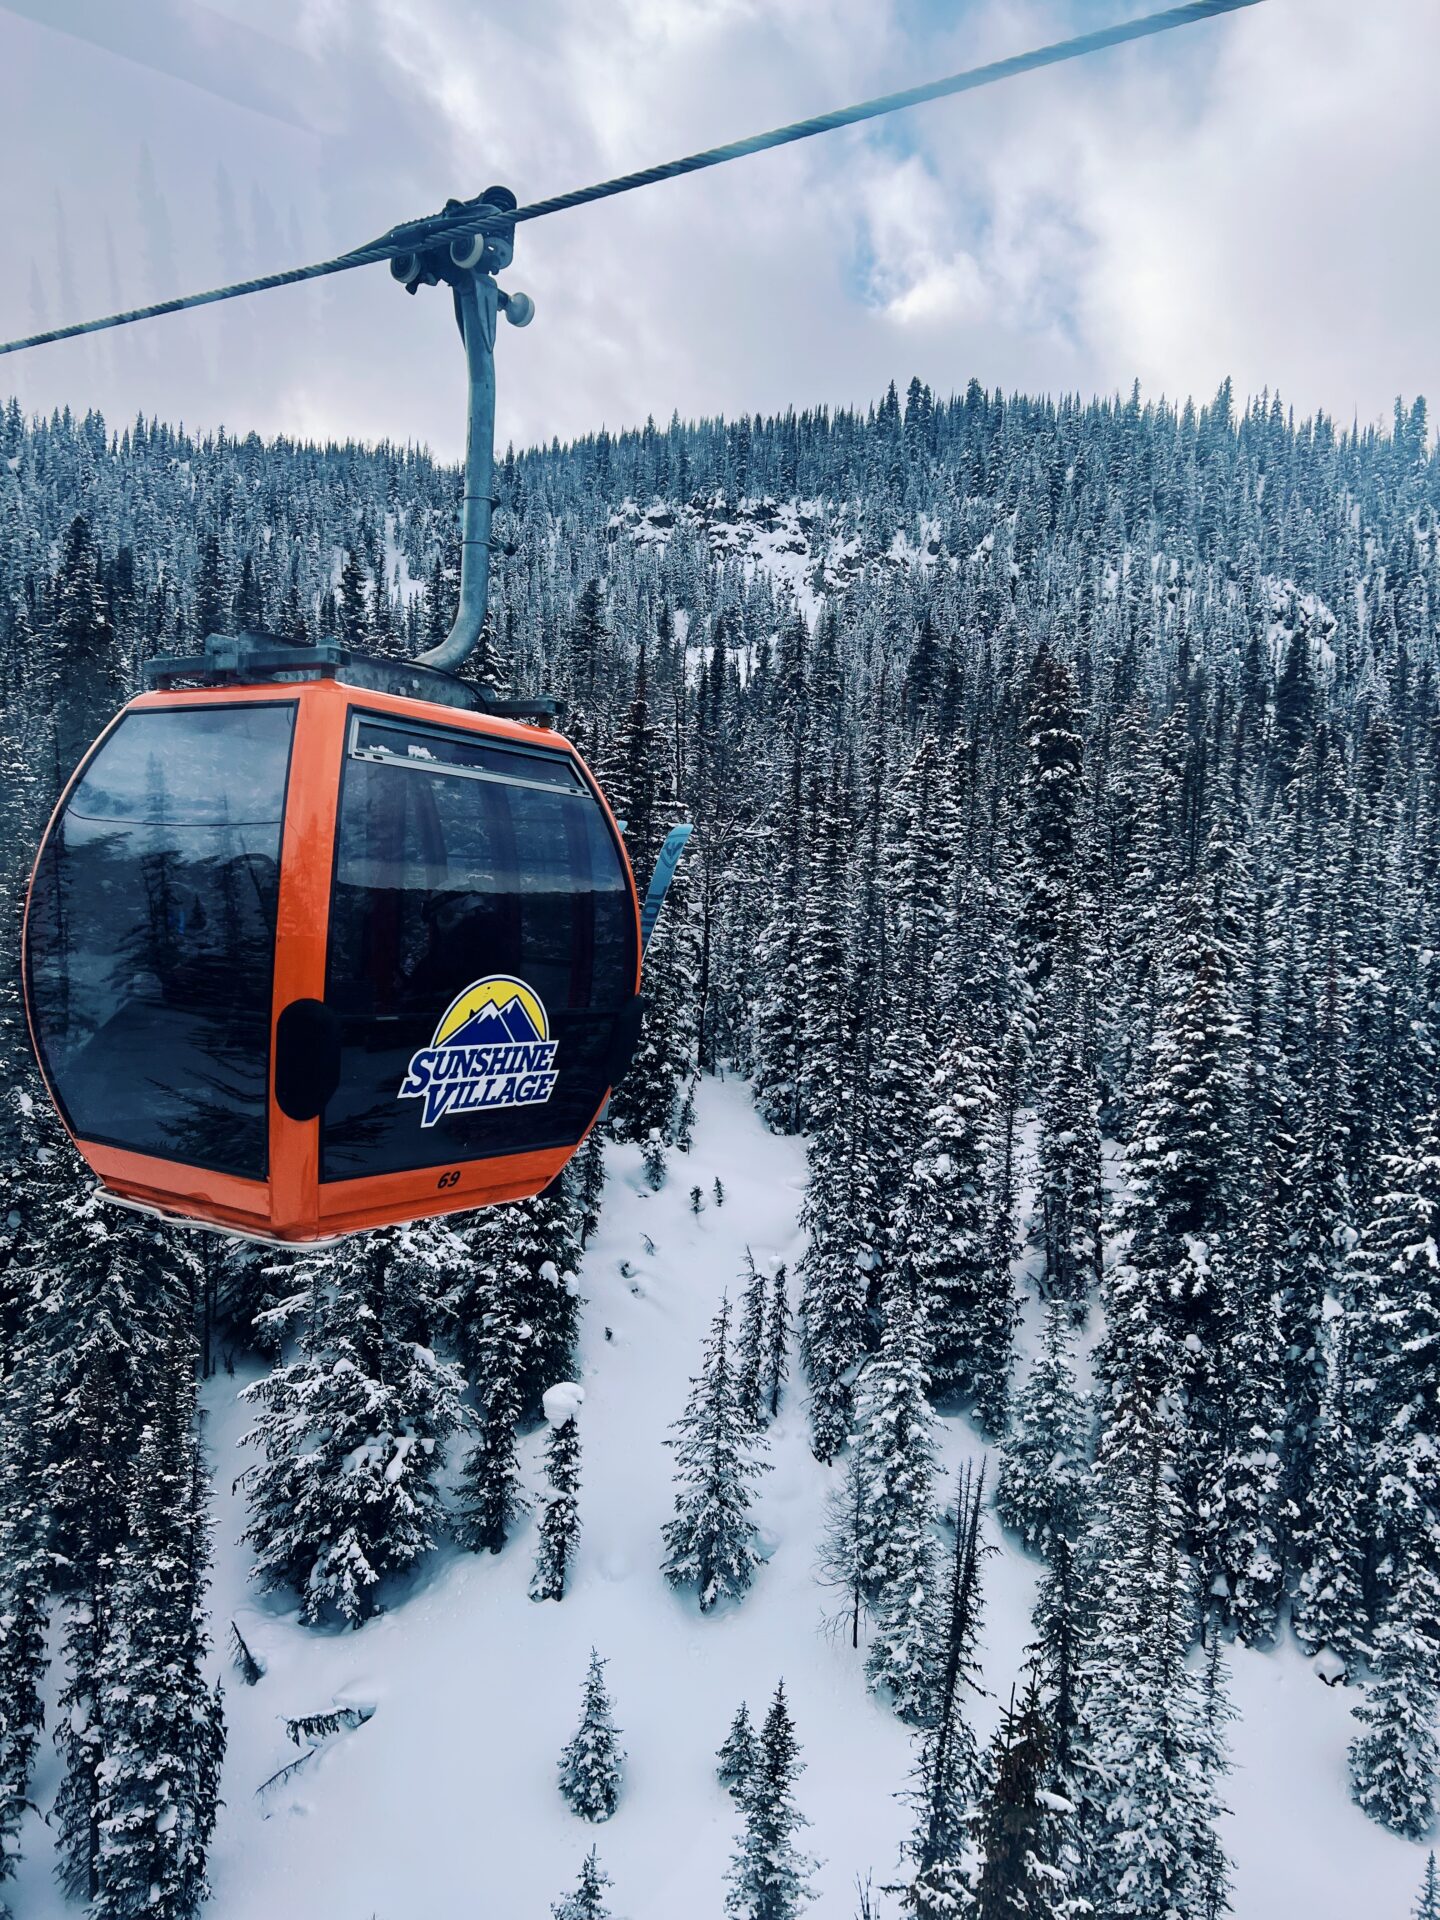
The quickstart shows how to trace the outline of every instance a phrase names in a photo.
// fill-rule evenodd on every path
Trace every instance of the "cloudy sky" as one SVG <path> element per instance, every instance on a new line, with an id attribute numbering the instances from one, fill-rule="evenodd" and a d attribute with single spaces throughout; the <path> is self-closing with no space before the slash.
<path id="1" fill-rule="evenodd" d="M 1232 17 L 522 229 L 509 283 L 533 293 L 539 314 L 525 334 L 501 329 L 500 434 L 519 443 L 683 415 L 867 400 L 915 371 L 944 392 L 975 376 L 1006 388 L 1209 395 L 1228 372 L 1242 393 L 1276 388 L 1299 409 L 1378 419 L 1401 393 L 1440 399 L 1440 254 L 1434 236 L 1440 12 L 1435 0 L 1267 0 Z M 10 270 L 0 281 L 0 338 L 332 253 L 497 180 L 527 200 L 1146 11 L 1154 0 L 209 0 L 0 0 L 0 219 Z M 446 297 L 406 297 L 379 268 L 0 361 L 0 388 L 31 408 L 97 405 L 116 422 L 143 412 L 241 431 L 419 439 L 450 455 L 463 440 L 462 369 Z"/>

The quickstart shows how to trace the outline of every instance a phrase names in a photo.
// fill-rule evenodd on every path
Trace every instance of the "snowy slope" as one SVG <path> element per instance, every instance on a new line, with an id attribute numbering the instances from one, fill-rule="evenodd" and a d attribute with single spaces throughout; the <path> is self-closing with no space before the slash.
<path id="1" fill-rule="evenodd" d="M 535 1605 L 526 1596 L 535 1532 L 528 1524 L 500 1558 L 438 1553 L 417 1579 L 389 1593 L 390 1610 L 355 1633 L 318 1634 L 246 1588 L 242 1501 L 230 1486 L 250 1457 L 236 1446 L 249 1420 L 224 1375 L 208 1391 L 219 1514 L 214 1612 L 218 1642 L 233 1617 L 268 1672 L 251 1690 L 225 1665 L 230 1741 L 213 1867 L 214 1920 L 545 1920 L 593 1840 L 613 1881 L 612 1910 L 626 1920 L 723 1920 L 723 1874 L 737 1832 L 733 1805 L 713 1777 L 713 1756 L 742 1697 L 759 1712 L 783 1673 L 807 1764 L 798 1795 L 812 1822 L 807 1843 L 824 1861 L 817 1883 L 817 1920 L 850 1920 L 856 1873 L 891 1878 L 907 1818 L 897 1797 L 910 1765 L 907 1733 L 867 1695 L 857 1657 L 822 1631 L 826 1597 L 812 1578 L 829 1474 L 809 1454 L 800 1392 L 792 1381 L 759 1507 L 770 1558 L 746 1602 L 701 1620 L 692 1599 L 672 1594 L 658 1573 L 661 1527 L 671 1511 L 666 1427 L 680 1411 L 714 1303 L 742 1270 L 747 1243 L 762 1267 L 798 1256 L 803 1144 L 765 1133 L 741 1083 L 704 1083 L 692 1154 L 672 1156 L 669 1184 L 654 1196 L 641 1183 L 637 1149 L 611 1148 L 603 1223 L 584 1261 L 582 1543 L 573 1589 L 562 1604 Z M 1351 1697 L 1323 1687 L 1295 1651 L 1237 1656 L 1232 1687 L 1240 1710 L 1226 1842 L 1237 1862 L 1237 1920 L 1399 1920 L 1409 1912 L 1424 1853 L 1379 1831 L 1348 1803 L 1343 1767 Z M 597 1830 L 570 1815 L 555 1789 L 555 1760 L 573 1729 L 590 1646 L 609 1659 L 608 1678 L 629 1757 L 621 1808 Z M 993 1694 L 1006 1693 L 1023 1660 L 1035 1566 L 1008 1548 L 986 1563 L 986 1675 Z M 336 1737 L 291 1780 L 257 1797 L 258 1785 L 296 1755 L 282 1722 L 343 1704 L 375 1708 L 371 1721 Z M 44 1831 L 32 1820 L 14 1910 L 26 1920 L 58 1920 L 68 1909 L 51 1886 Z M 966 1423 L 947 1423 L 946 1464 L 980 1448 Z M 57 1781 L 48 1758 L 37 1796 L 48 1805 Z M 539 1434 L 527 1444 L 532 1484 L 539 1485 Z M 698 1220 L 687 1202 L 693 1184 L 707 1195 Z M 710 1188 L 718 1173 L 727 1195 L 718 1208 Z"/>

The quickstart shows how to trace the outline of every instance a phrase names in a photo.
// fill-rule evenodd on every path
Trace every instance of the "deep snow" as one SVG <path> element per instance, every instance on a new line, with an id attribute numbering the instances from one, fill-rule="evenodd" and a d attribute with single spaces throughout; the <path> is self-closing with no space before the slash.
<path id="1" fill-rule="evenodd" d="M 527 1599 L 535 1527 L 528 1521 L 499 1558 L 438 1551 L 413 1580 L 388 1590 L 389 1610 L 356 1633 L 307 1631 L 280 1597 L 258 1597 L 246 1586 L 243 1500 L 231 1483 L 252 1457 L 236 1447 L 251 1418 L 235 1397 L 245 1378 L 220 1376 L 206 1388 L 218 1514 L 213 1620 L 230 1730 L 222 1812 L 212 1859 L 215 1920 L 545 1920 L 593 1842 L 614 1883 L 609 1904 L 622 1920 L 720 1920 L 737 1814 L 714 1776 L 714 1754 L 742 1697 L 758 1719 L 783 1674 L 807 1768 L 797 1797 L 812 1823 L 804 1842 L 824 1861 L 816 1879 L 816 1920 L 851 1920 L 856 1874 L 892 1879 L 904 1830 L 910 1737 L 865 1691 L 860 1657 L 823 1631 L 828 1597 L 813 1579 L 829 1474 L 808 1452 L 802 1388 L 792 1377 L 757 1503 L 769 1560 L 747 1600 L 704 1619 L 660 1577 L 661 1528 L 672 1511 L 667 1427 L 681 1412 L 703 1334 L 722 1289 L 737 1293 L 747 1244 L 763 1269 L 798 1258 L 804 1145 L 765 1132 L 741 1083 L 706 1081 L 700 1090 L 693 1152 L 672 1155 L 667 1186 L 650 1194 L 634 1147 L 612 1147 L 602 1223 L 582 1266 L 582 1539 L 571 1591 L 559 1605 Z M 1234 1772 L 1224 1839 L 1236 1862 L 1236 1920 L 1403 1920 L 1415 1899 L 1425 1853 L 1376 1829 L 1348 1801 L 1344 1763 L 1353 1693 L 1322 1686 L 1295 1648 L 1238 1654 L 1232 1664 Z M 590 1647 L 602 1653 L 628 1760 L 619 1812 L 597 1829 L 570 1815 L 556 1790 L 556 1761 L 574 1726 Z M 986 1730 L 1023 1661 L 1036 1563 L 1006 1546 L 985 1565 Z M 257 1796 L 258 1785 L 297 1755 L 283 1722 L 343 1706 L 375 1708 L 372 1719 L 332 1737 L 291 1779 Z M 54 1920 L 72 1912 L 54 1889 L 45 1830 L 32 1818 L 14 1904 L 18 1920 Z M 233 1618 L 267 1673 L 253 1689 L 242 1685 L 225 1646 Z M 966 1421 L 946 1421 L 946 1468 L 983 1450 Z M 48 1807 L 58 1779 L 47 1740 L 36 1798 Z M 543 1430 L 525 1442 L 530 1484 L 538 1491 Z M 698 1183 L 706 1206 L 692 1217 L 688 1193 Z"/>

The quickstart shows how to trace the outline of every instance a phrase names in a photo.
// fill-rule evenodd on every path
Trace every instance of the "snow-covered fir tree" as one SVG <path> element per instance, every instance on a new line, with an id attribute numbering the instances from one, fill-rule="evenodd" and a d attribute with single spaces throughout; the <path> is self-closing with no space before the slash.
<path id="1" fill-rule="evenodd" d="M 667 1171 L 665 1142 L 658 1127 L 652 1127 L 642 1146 L 642 1165 L 647 1183 L 653 1191 L 659 1191 L 665 1182 Z"/>
<path id="2" fill-rule="evenodd" d="M 342 1243 L 335 1251 L 301 1256 L 310 1296 L 296 1354 L 244 1391 L 256 1411 L 256 1422 L 245 1439 L 262 1454 L 247 1484 L 250 1518 L 245 1538 L 253 1549 L 255 1576 L 264 1588 L 288 1587 L 299 1595 L 302 1618 L 315 1623 L 332 1613 L 356 1627 L 376 1609 L 380 1579 L 407 1567 L 436 1544 L 444 1528 L 438 1480 L 447 1441 L 461 1425 L 463 1380 L 457 1369 L 403 1330 L 411 1301 L 396 1289 L 394 1233 L 382 1232 Z"/>
<path id="3" fill-rule="evenodd" d="M 945 1581 L 932 1602 L 934 1653 L 930 1676 L 931 1691 L 909 1797 L 916 1817 L 907 1851 L 915 1871 L 907 1889 L 907 1901 L 921 1920 L 946 1920 L 959 1911 L 967 1893 L 969 1864 L 966 1821 L 977 1779 L 978 1745 L 970 1713 L 970 1696 L 980 1687 L 978 1656 L 982 1601 L 981 1568 L 984 1549 L 980 1534 L 984 1477 L 965 1467 L 958 1483 L 954 1534 Z"/>
<path id="4" fill-rule="evenodd" d="M 786 1263 L 779 1263 L 771 1277 L 764 1332 L 761 1382 L 762 1402 L 769 1420 L 778 1418 L 785 1385 L 789 1375 L 789 1349 L 791 1320 Z"/>
<path id="5" fill-rule="evenodd" d="M 969 1825 L 965 1879 L 961 1883 L 957 1911 L 976 1920 L 1009 1920 L 1009 1916 L 1026 1916 L 1028 1920 L 1078 1920 L 1092 1910 L 1077 1887 L 1079 1864 L 1073 1832 L 1073 1807 L 1052 1789 L 1053 1737 L 1041 1688 L 1032 1671 L 1017 1703 L 1013 1692 L 981 1765 L 981 1779 Z"/>
<path id="6" fill-rule="evenodd" d="M 736 1920 L 794 1920 L 811 1901 L 811 1877 L 816 1864 L 798 1845 L 798 1834 L 808 1823 L 794 1801 L 795 1786 L 804 1767 L 782 1680 L 777 1688 L 758 1738 L 750 1786 L 741 1804 L 744 1817 L 742 1836 L 729 1870 L 726 1910 Z"/>
<path id="7" fill-rule="evenodd" d="M 1224 1858 L 1215 1829 L 1221 1807 L 1218 1784 L 1224 1770 L 1223 1715 L 1209 1708 L 1186 1658 L 1193 1635 L 1193 1581 L 1182 1551 L 1183 1515 L 1174 1469 L 1175 1433 L 1170 1414 L 1140 1387 L 1113 1408 L 1102 1437 L 1097 1476 L 1100 1503 L 1093 1544 L 1094 1631 L 1081 1672 L 1087 1877 L 1083 1892 L 1097 1910 L 1128 1920 L 1174 1911 L 1213 1911 L 1215 1886 L 1223 1880 Z"/>
<path id="8" fill-rule="evenodd" d="M 1434 1667 L 1433 1576 L 1418 1558 L 1405 1563 L 1374 1634 L 1372 1680 L 1354 1714 L 1362 1729 L 1350 1747 L 1351 1788 L 1358 1804 L 1375 1820 L 1412 1840 L 1425 1837 L 1433 1825 L 1440 1763 L 1440 1731 L 1437 1727 L 1437 1684 Z"/>
<path id="9" fill-rule="evenodd" d="M 737 1395 L 744 1411 L 757 1426 L 763 1425 L 768 1412 L 765 1390 L 765 1376 L 771 1356 L 767 1341 L 767 1311 L 769 1304 L 769 1278 L 756 1267 L 751 1251 L 747 1247 L 743 1289 L 740 1296 L 735 1361 Z"/>
<path id="10" fill-rule="evenodd" d="M 1285 1396 L 1282 1310 L 1274 1266 L 1265 1249 L 1267 1222 L 1264 1210 L 1239 1232 L 1229 1249 L 1222 1248 L 1210 1262 L 1218 1297 L 1216 1343 L 1224 1354 L 1213 1433 L 1198 1498 L 1198 1550 L 1214 1614 L 1247 1645 L 1267 1646 L 1277 1634 L 1284 1581 L 1288 1508 L 1283 1469 Z M 1336 1401 L 1336 1429 L 1321 1435 L 1319 1445 L 1344 1457 L 1343 1405 Z M 1316 1542 L 1341 1515 L 1324 1512 L 1323 1505 L 1315 1507 Z M 1308 1601 L 1312 1573 L 1308 1567 L 1302 1579 Z M 1293 1618 L 1304 1609 L 1298 1595 Z"/>
<path id="11" fill-rule="evenodd" d="M 581 1532 L 578 1496 L 580 1481 L 580 1432 L 574 1400 L 581 1390 L 566 1383 L 546 1394 L 547 1416 L 550 1421 L 545 1464 L 547 1491 L 540 1517 L 535 1565 L 530 1585 L 532 1600 L 563 1600 Z"/>
<path id="12" fill-rule="evenodd" d="M 1295 1551 L 1301 1565 L 1291 1615 L 1296 1636 L 1312 1655 L 1326 1649 L 1344 1676 L 1352 1670 L 1367 1643 L 1369 1622 L 1364 1580 L 1369 1528 L 1354 1401 L 1355 1391 L 1351 1317 L 1342 1311 L 1326 1322 L 1323 1339 L 1324 1375 L 1306 1499 L 1295 1537 Z"/>
<path id="13" fill-rule="evenodd" d="M 742 1702 L 733 1719 L 729 1730 L 717 1753 L 717 1778 L 737 1803 L 743 1805 L 755 1771 L 759 1750 L 756 1732 L 750 1720 L 746 1703 Z"/>
<path id="14" fill-rule="evenodd" d="M 1382 1186 L 1356 1252 L 1373 1383 L 1367 1424 L 1376 1441 L 1373 1469 L 1381 1560 L 1381 1597 L 1408 1586 L 1411 1617 L 1434 1624 L 1429 1633 L 1440 1654 L 1440 1400 L 1435 1383 L 1440 1374 L 1440 1111 L 1423 1118 L 1414 1145 L 1386 1158 Z"/>
<path id="15" fill-rule="evenodd" d="M 831 1461 L 844 1445 L 852 1424 L 854 1371 L 866 1349 L 869 1285 L 877 1257 L 866 1224 L 874 1215 L 874 1197 L 865 1159 L 858 1150 L 857 1129 L 860 1118 L 852 1070 L 849 1087 L 839 1091 L 837 1108 L 809 1143 L 810 1174 L 801 1216 L 809 1240 L 801 1262 L 801 1347 L 810 1388 L 809 1406 L 813 1449 L 820 1460 Z"/>
<path id="16" fill-rule="evenodd" d="M 1077 1761 L 1076 1744 L 1080 1723 L 1081 1670 L 1088 1647 L 1091 1616 L 1079 1550 L 1063 1533 L 1051 1539 L 1047 1562 L 1038 1585 L 1032 1615 L 1034 1638 L 1029 1650 L 1036 1673 L 1046 1692 L 1053 1736 L 1053 1769 L 1058 1792 L 1075 1799 L 1073 1772 Z"/>
<path id="17" fill-rule="evenodd" d="M 1040 1103 L 1038 1177 L 1046 1298 L 1066 1300 L 1079 1312 L 1100 1278 L 1102 1192 L 1098 1092 L 1094 1071 L 1090 991 L 1076 962 L 1070 960 L 1050 983 L 1047 1013 L 1050 1042 L 1047 1074 Z"/>
<path id="18" fill-rule="evenodd" d="M 604 1190 L 605 1176 L 603 1137 L 597 1127 L 587 1137 L 567 1174 L 574 1196 L 577 1216 L 579 1245 L 582 1253 L 599 1223 L 600 1208 Z"/>
<path id="19" fill-rule="evenodd" d="M 560 1792 L 574 1813 L 595 1823 L 610 1819 L 618 1806 L 625 1754 L 618 1743 L 619 1730 L 614 1723 L 612 1706 L 604 1677 L 605 1661 L 592 1649 L 582 1696 L 581 1720 L 558 1763 Z"/>
<path id="20" fill-rule="evenodd" d="M 1079 922 L 1077 832 L 1083 795 L 1083 743 L 1075 723 L 1075 676 L 1069 664 L 1044 640 L 1031 661 L 1023 692 L 1026 710 L 1022 726 L 1026 755 L 1026 804 L 1022 843 L 1024 852 L 1021 934 L 1032 992 L 1043 993 L 1055 968 L 1073 957 Z"/>
<path id="21" fill-rule="evenodd" d="M 894 1224 L 896 1255 L 912 1262 L 925 1306 L 927 1369 L 933 1393 L 964 1392 L 989 1407 L 1004 1400 L 995 1376 L 1007 1374 L 1012 1326 L 1008 1286 L 999 1304 L 990 1297 L 992 1273 L 986 1232 L 991 1210 L 988 1187 L 989 1135 L 994 1095 L 988 1063 L 980 1049 L 960 1022 L 942 1054 L 929 1091 L 933 1102 L 924 1118 L 924 1135 L 907 1177 Z"/>
<path id="22" fill-rule="evenodd" d="M 1432 1849 L 1427 1858 L 1427 1863 L 1416 1905 L 1412 1910 L 1412 1920 L 1440 1920 L 1440 1880 L 1437 1876 L 1436 1857 Z"/>
<path id="23" fill-rule="evenodd" d="M 206 1857 L 218 1810 L 224 1726 L 219 1690 L 208 1685 L 203 1664 L 210 1648 L 205 1612 L 208 1553 L 208 1486 L 194 1430 L 193 1358 L 186 1342 L 172 1349 L 173 1379 L 162 1391 L 153 1422 L 142 1434 L 134 1469 L 127 1536 L 117 1550 L 109 1589 L 105 1641 L 95 1668 L 95 1724 L 102 1753 L 92 1817 L 97 1844 L 92 1863 L 92 1913 L 107 1920 L 134 1920 L 163 1913 L 167 1920 L 194 1920 L 207 1894 Z"/>
<path id="24" fill-rule="evenodd" d="M 1069 1301 L 1063 1297 L 1048 1307 L 1041 1348 L 1018 1398 L 1010 1429 L 1001 1449 L 995 1504 L 1003 1523 L 1018 1533 L 1028 1547 L 1046 1552 L 1057 1535 L 1074 1540 L 1082 1520 L 1086 1496 L 1088 1421 L 1076 1384 L 1069 1328 Z"/>
<path id="25" fill-rule="evenodd" d="M 865 1368 L 854 1447 L 864 1492 L 863 1572 L 875 1623 L 866 1667 L 871 1685 L 887 1694 L 900 1717 L 920 1723 L 929 1711 L 933 1656 L 933 1586 L 937 1561 L 934 1527 L 935 1422 L 927 1398 L 924 1314 L 915 1273 L 907 1264 L 888 1280 L 882 1307 L 883 1323 L 879 1350 Z"/>
<path id="26" fill-rule="evenodd" d="M 610 1910 L 604 1901 L 604 1892 L 613 1882 L 599 1865 L 597 1849 L 593 1847 L 583 1860 L 575 1890 L 551 1906 L 552 1920 L 609 1920 Z"/>
<path id="27" fill-rule="evenodd" d="M 815 1576 L 821 1585 L 835 1594 L 837 1603 L 828 1625 L 837 1637 L 847 1640 L 853 1650 L 859 1650 L 863 1624 L 869 1620 L 875 1593 L 873 1571 L 874 1531 L 870 1500 L 869 1464 L 858 1447 L 852 1447 L 843 1461 L 841 1479 L 828 1492 L 825 1525 Z"/>
<path id="28" fill-rule="evenodd" d="M 0 1511 L 0 1889 L 13 1874 L 18 1860 L 19 1831 L 32 1795 L 32 1778 L 45 1720 L 42 1685 L 48 1664 L 46 1637 L 49 1609 L 50 1562 L 34 1377 L 12 1376 L 0 1388 L 0 1484 L 5 1489 Z"/>
<path id="29" fill-rule="evenodd" d="M 462 1252 L 456 1260 L 446 1302 L 454 1318 L 460 1349 L 479 1395 L 487 1372 L 497 1363 L 493 1347 L 497 1322 L 503 1323 L 509 1352 L 505 1365 L 514 1369 L 513 1388 L 521 1415 L 539 1414 L 542 1393 L 551 1383 L 572 1374 L 580 1300 L 576 1274 L 581 1255 L 579 1211 L 568 1179 L 561 1179 L 533 1198 L 490 1210 L 460 1230 Z"/>
<path id="30" fill-rule="evenodd" d="M 692 1378 L 689 1401 L 668 1442 L 675 1456 L 675 1511 L 664 1532 L 666 1555 L 662 1570 L 672 1585 L 695 1587 L 702 1613 L 711 1610 L 721 1599 L 741 1597 L 748 1589 L 761 1560 L 750 1510 L 755 1480 L 769 1465 L 761 1456 L 763 1437 L 741 1398 L 731 1324 L 733 1311 L 727 1297 L 717 1312 L 702 1350 L 700 1372 Z"/>

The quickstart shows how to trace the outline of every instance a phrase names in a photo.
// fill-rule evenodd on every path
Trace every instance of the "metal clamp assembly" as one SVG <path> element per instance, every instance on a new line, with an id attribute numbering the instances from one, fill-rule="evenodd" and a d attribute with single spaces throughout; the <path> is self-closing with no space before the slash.
<path id="1" fill-rule="evenodd" d="M 472 206 L 493 208 L 501 217 L 494 228 L 455 240 L 442 249 L 399 256 L 391 261 L 391 274 L 413 295 L 421 285 L 449 284 L 453 290 L 457 323 L 465 348 L 469 390 L 465 477 L 461 524 L 461 583 L 456 619 L 444 641 L 417 657 L 423 665 L 453 673 L 472 652 L 480 637 L 488 610 L 494 475 L 495 345 L 497 313 L 503 311 L 511 325 L 526 327 L 534 316 L 534 301 L 524 292 L 500 290 L 493 276 L 513 260 L 514 224 L 502 216 L 515 211 L 518 201 L 506 187 L 491 186 L 473 202 L 447 202 L 446 213 Z"/>

